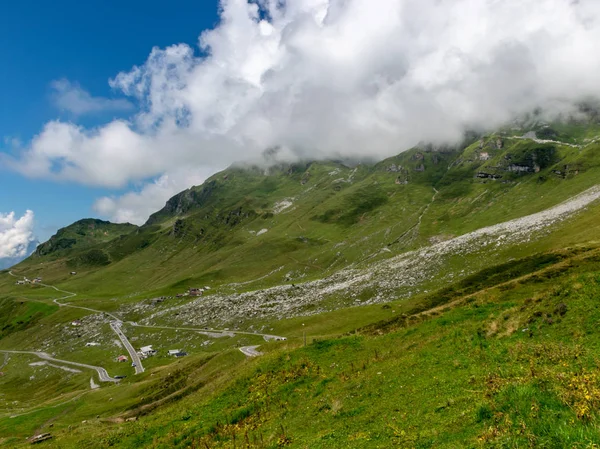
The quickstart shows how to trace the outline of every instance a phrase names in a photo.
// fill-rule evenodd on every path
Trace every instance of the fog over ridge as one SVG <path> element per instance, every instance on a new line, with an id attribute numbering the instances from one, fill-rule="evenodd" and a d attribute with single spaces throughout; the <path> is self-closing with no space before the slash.
<path id="1" fill-rule="evenodd" d="M 592 0 L 288 0 L 222 0 L 219 25 L 200 34 L 198 50 L 184 44 L 153 49 L 145 63 L 111 78 L 110 85 L 138 104 L 140 109 L 127 120 L 116 120 L 94 129 L 60 121 L 47 122 L 39 134 L 14 157 L 5 156 L 2 162 L 31 177 L 65 180 L 88 185 L 121 188 L 135 182 L 146 183 L 126 197 L 102 198 L 95 207 L 101 214 L 143 223 L 151 198 L 159 205 L 178 189 L 201 182 L 207 175 L 236 161 L 258 159 L 266 148 L 281 147 L 278 158 L 382 158 L 404 151 L 419 142 L 452 143 L 461 139 L 466 129 L 491 130 L 539 107 L 549 116 L 572 112 L 575 103 L 600 96 L 600 55 L 595 48 L 600 39 L 600 3 Z"/>

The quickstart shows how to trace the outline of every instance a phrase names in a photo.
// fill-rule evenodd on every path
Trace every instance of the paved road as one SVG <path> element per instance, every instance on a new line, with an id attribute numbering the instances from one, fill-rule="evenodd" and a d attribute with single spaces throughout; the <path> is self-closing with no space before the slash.
<path id="1" fill-rule="evenodd" d="M 57 304 L 60 307 L 66 307 L 79 309 L 109 316 L 113 319 L 119 321 L 119 318 L 112 314 L 108 312 L 81 306 L 77 306 L 67 303 L 62 303 L 58 301 L 62 300 L 69 299 L 78 295 L 75 293 L 63 290 L 51 285 L 40 283 L 38 285 L 54 289 L 55 291 L 66 294 L 66 296 L 59 298 L 54 299 L 53 302 Z"/>
<path id="2" fill-rule="evenodd" d="M 145 370 L 138 354 L 121 329 L 123 323 L 119 318 L 112 314 L 107 312 L 85 307 L 76 306 L 66 303 L 60 303 L 59 301 L 77 296 L 76 293 L 63 290 L 51 285 L 39 283 L 39 285 L 53 289 L 58 292 L 66 294 L 66 296 L 52 300 L 60 307 L 67 307 L 80 309 L 109 316 L 115 320 L 110 323 L 111 328 L 119 338 L 128 352 L 133 363 L 135 363 L 135 374 L 142 374 Z M 228 333 L 238 335 L 250 335 L 263 337 L 266 341 L 275 340 L 285 340 L 285 338 L 280 336 L 250 332 L 222 330 L 218 329 L 194 328 L 190 327 L 179 327 L 161 326 L 139 325 L 134 322 L 127 322 L 132 326 L 155 329 L 163 329 L 189 331 L 193 331 L 206 334 L 215 333 Z M 255 349 L 259 346 L 247 346 L 239 349 L 249 357 L 254 357 L 262 354 Z M 19 277 L 10 271 L 9 274 L 14 277 Z"/>
<path id="3" fill-rule="evenodd" d="M 262 353 L 258 352 L 257 349 L 260 346 L 256 345 L 258 346 L 250 346 L 240 347 L 239 349 L 242 353 L 248 357 L 256 357 L 262 355 Z"/>
<path id="4" fill-rule="evenodd" d="M 98 373 L 100 382 L 111 382 L 116 383 L 120 381 L 109 376 L 107 372 L 104 368 L 75 362 L 58 359 L 54 358 L 48 354 L 43 352 L 25 351 L 4 350 L 0 350 L 0 353 L 17 354 L 27 354 L 34 355 L 44 360 L 51 362 L 55 362 L 79 367 L 94 370 Z"/>
<path id="5" fill-rule="evenodd" d="M 122 342 L 129 353 L 132 360 L 136 364 L 135 371 L 136 375 L 145 371 L 135 350 L 125 335 L 119 327 L 122 323 L 120 319 L 111 313 L 103 311 L 85 307 L 72 305 L 67 303 L 60 303 L 59 301 L 77 296 L 76 293 L 63 290 L 51 285 L 40 283 L 39 285 L 49 288 L 51 288 L 60 293 L 65 293 L 66 296 L 52 300 L 60 307 L 66 307 L 79 309 L 101 314 L 111 317 L 114 321 L 110 323 L 111 328 L 117 335 Z M 10 271 L 9 272 L 10 276 L 19 277 Z"/>
<path id="6" fill-rule="evenodd" d="M 114 321 L 110 323 L 111 329 L 115 332 L 125 347 L 129 354 L 133 363 L 135 363 L 135 374 L 142 374 L 145 370 L 139 357 L 139 356 L 121 329 L 122 321 Z"/>

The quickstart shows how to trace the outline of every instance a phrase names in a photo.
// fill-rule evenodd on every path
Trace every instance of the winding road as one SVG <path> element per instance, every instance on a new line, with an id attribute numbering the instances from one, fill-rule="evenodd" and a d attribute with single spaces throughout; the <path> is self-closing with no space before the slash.
<path id="1" fill-rule="evenodd" d="M 48 354 L 43 352 L 29 351 L 4 350 L 0 350 L 0 353 L 9 354 L 25 354 L 34 355 L 41 359 L 46 361 L 53 362 L 75 366 L 87 369 L 94 370 L 98 373 L 99 379 L 102 382 L 111 382 L 116 383 L 120 381 L 109 376 L 107 372 L 104 368 L 75 362 L 58 359 L 54 358 Z"/>
<path id="2" fill-rule="evenodd" d="M 61 303 L 59 301 L 75 297 L 76 293 L 63 290 L 51 285 L 41 283 L 37 284 L 52 289 L 60 293 L 64 293 L 66 296 L 54 299 L 53 302 L 60 307 L 65 307 L 74 308 L 101 314 L 111 317 L 114 321 L 109 324 L 114 333 L 115 332 L 127 350 L 135 366 L 135 373 L 138 374 L 143 373 L 145 370 L 137 353 L 121 329 L 122 321 L 114 315 L 108 312 L 85 307 L 72 305 L 67 303 Z M 18 278 L 12 271 L 8 271 L 9 275 Z"/>
<path id="3" fill-rule="evenodd" d="M 62 303 L 58 301 L 69 299 L 78 295 L 75 293 L 60 289 L 52 285 L 40 283 L 37 285 L 53 289 L 59 293 L 63 293 L 66 295 L 52 300 L 60 307 L 66 307 L 79 309 L 108 316 L 114 320 L 110 322 L 110 328 L 118 337 L 129 354 L 136 374 L 140 374 L 145 372 L 141 359 L 135 349 L 122 330 L 123 321 L 116 316 L 108 312 L 86 307 L 72 305 L 68 303 Z M 250 335 L 263 337 L 266 341 L 275 340 L 285 340 L 285 338 L 280 336 L 250 332 L 224 330 L 200 328 L 160 326 L 140 325 L 134 322 L 128 322 L 129 325 L 142 328 L 192 331 L 208 335 L 216 333 L 240 335 Z M 0 351 L 6 353 L 14 353 L 33 354 L 44 360 L 58 362 L 90 369 L 97 371 L 102 382 L 118 382 L 118 380 L 110 377 L 104 368 L 73 362 L 55 359 L 43 352 L 15 351 Z M 242 353 L 249 357 L 255 357 L 263 355 L 256 350 L 259 346 L 247 346 L 239 348 Z M 10 271 L 7 273 L 15 278 L 19 277 Z"/>
<path id="4" fill-rule="evenodd" d="M 108 312 L 90 308 L 80 306 L 76 306 L 68 303 L 62 303 L 58 301 L 62 300 L 69 299 L 78 295 L 73 292 L 62 290 L 52 285 L 40 283 L 38 285 L 49 288 L 53 289 L 60 293 L 65 293 L 66 296 L 59 298 L 54 299 L 53 302 L 60 307 L 66 307 L 79 309 L 92 312 L 97 313 L 103 314 L 112 318 L 117 321 L 120 321 L 118 317 Z M 9 274 L 16 276 L 9 271 Z"/>
<path id="5" fill-rule="evenodd" d="M 261 355 L 263 354 L 256 350 L 260 346 L 247 346 L 243 347 L 238 348 L 242 353 L 248 357 L 256 357 Z"/>

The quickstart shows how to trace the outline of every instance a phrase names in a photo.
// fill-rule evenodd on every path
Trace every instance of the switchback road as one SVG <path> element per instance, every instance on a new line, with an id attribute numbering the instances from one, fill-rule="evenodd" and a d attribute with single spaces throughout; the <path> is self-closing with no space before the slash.
<path id="1" fill-rule="evenodd" d="M 262 353 L 258 352 L 257 349 L 260 346 L 247 346 L 245 347 L 240 347 L 239 349 L 242 353 L 248 357 L 256 357 L 262 355 Z"/>
<path id="2" fill-rule="evenodd" d="M 111 317 L 114 320 L 110 322 L 111 330 L 116 334 L 129 354 L 135 369 L 135 374 L 140 374 L 145 372 L 141 359 L 135 349 L 121 329 L 123 322 L 116 316 L 108 312 L 90 308 L 63 303 L 59 301 L 75 297 L 76 293 L 60 289 L 52 285 L 40 283 L 39 285 L 53 289 L 58 292 L 66 295 L 52 300 L 60 307 L 67 307 L 79 309 L 101 314 Z M 200 328 L 160 326 L 142 325 L 132 322 L 127 323 L 136 327 L 155 329 L 164 329 L 199 332 L 208 335 L 216 333 L 239 335 L 251 335 L 263 337 L 266 341 L 275 340 L 285 340 L 285 338 L 280 336 L 250 332 L 224 330 Z M 259 346 L 248 346 L 239 349 L 246 355 L 250 357 L 255 357 L 262 354 L 255 349 Z M 10 276 L 19 277 L 10 271 L 9 271 Z M 106 373 L 105 369 L 101 368 Z M 84 367 L 91 367 L 87 365 Z"/>
<path id="3" fill-rule="evenodd" d="M 75 362 L 58 359 L 54 358 L 48 354 L 43 352 L 27 351 L 4 350 L 0 350 L 0 353 L 17 354 L 25 354 L 34 355 L 43 360 L 64 364 L 75 366 L 87 369 L 94 370 L 98 373 L 99 379 L 102 382 L 111 382 L 116 383 L 120 381 L 109 376 L 107 372 L 104 368 Z"/>
<path id="4" fill-rule="evenodd" d="M 135 350 L 125 335 L 120 328 L 122 321 L 114 315 L 108 312 L 85 307 L 72 305 L 67 303 L 62 303 L 58 301 L 76 297 L 76 293 L 63 290 L 51 285 L 40 283 L 39 285 L 53 289 L 60 293 L 67 295 L 53 300 L 59 307 L 65 307 L 74 308 L 101 314 L 111 317 L 114 321 L 109 324 L 114 333 L 115 332 L 124 345 L 130 355 L 132 361 L 136 364 L 134 373 L 139 374 L 145 371 L 139 358 Z M 9 274 L 14 277 L 18 278 L 19 277 L 10 271 Z"/>

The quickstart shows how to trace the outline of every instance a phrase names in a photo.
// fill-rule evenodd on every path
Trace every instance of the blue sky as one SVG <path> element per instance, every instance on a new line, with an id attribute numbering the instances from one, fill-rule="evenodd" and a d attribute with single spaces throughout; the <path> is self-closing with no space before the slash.
<path id="1" fill-rule="evenodd" d="M 108 80 L 120 72 L 144 62 L 153 46 L 163 47 L 182 42 L 195 47 L 201 31 L 214 26 L 218 19 L 216 0 L 172 0 L 168 2 L 157 0 L 62 0 L 55 2 L 40 0 L 0 1 L 0 52 L 3 62 L 0 72 L 0 146 L 6 153 L 13 150 L 2 140 L 15 138 L 26 144 L 49 120 L 60 119 L 91 127 L 101 124 L 127 112 L 111 111 L 79 116 L 60 110 L 52 99 L 51 82 L 64 79 L 78 84 L 93 96 L 113 98 L 117 95 L 108 84 Z M 95 199 L 105 194 L 118 194 L 126 189 L 93 188 L 71 182 L 34 180 L 0 167 L 0 214 L 14 211 L 21 216 L 28 208 L 35 212 L 36 235 L 44 241 L 58 228 L 83 217 L 98 215 L 91 209 Z"/>

